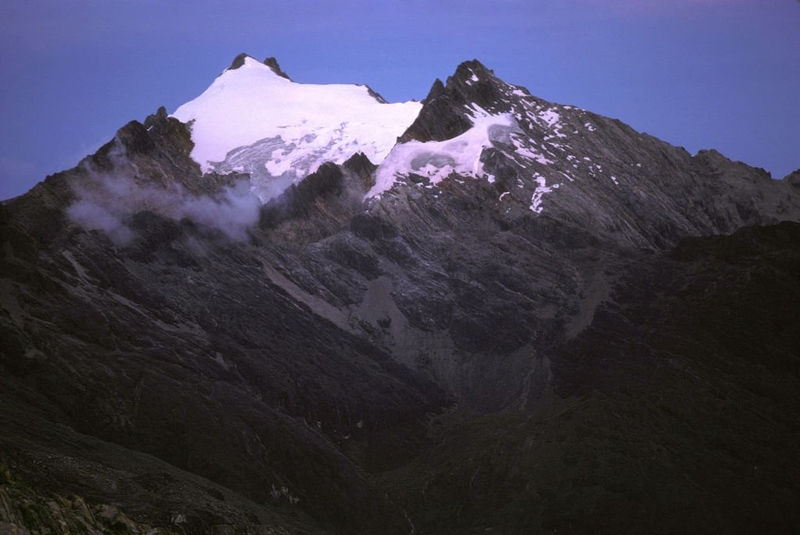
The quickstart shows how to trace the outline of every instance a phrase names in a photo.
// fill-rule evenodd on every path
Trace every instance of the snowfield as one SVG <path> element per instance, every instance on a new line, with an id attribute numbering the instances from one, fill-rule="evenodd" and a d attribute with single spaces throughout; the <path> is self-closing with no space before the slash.
<path id="1" fill-rule="evenodd" d="M 224 71 L 199 97 L 181 106 L 173 113 L 173 117 L 190 125 L 195 146 L 191 154 L 204 173 L 214 171 L 225 173 L 234 171 L 250 173 L 254 191 L 264 201 L 279 193 L 287 186 L 313 172 L 325 161 L 341 164 L 354 154 L 362 151 L 373 163 L 380 164 L 395 144 L 397 139 L 416 118 L 422 106 L 419 102 L 383 103 L 365 86 L 337 84 L 326 85 L 300 84 L 279 76 L 268 66 L 248 57 L 240 68 Z"/>

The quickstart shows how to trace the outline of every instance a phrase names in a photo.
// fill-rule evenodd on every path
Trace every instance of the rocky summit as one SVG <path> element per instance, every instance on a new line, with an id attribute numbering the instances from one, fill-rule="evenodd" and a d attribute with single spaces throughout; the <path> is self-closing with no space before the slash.
<path id="1" fill-rule="evenodd" d="M 573 533 L 782 533 L 800 530 L 800 465 L 796 453 L 800 428 L 800 172 L 780 180 L 712 150 L 692 154 L 585 109 L 545 101 L 500 79 L 478 61 L 465 62 L 420 103 L 389 104 L 365 86 L 311 86 L 293 82 L 272 57 L 263 63 L 241 54 L 204 94 L 170 114 L 162 108 L 143 122 L 129 122 L 99 151 L 0 207 L 0 533 L 352 534 Z"/>

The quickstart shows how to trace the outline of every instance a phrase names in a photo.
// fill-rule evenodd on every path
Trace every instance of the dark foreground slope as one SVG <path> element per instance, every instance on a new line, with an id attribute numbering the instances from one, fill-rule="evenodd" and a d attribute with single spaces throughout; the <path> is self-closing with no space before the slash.
<path id="1" fill-rule="evenodd" d="M 550 351 L 553 397 L 558 403 L 535 402 L 529 410 L 473 418 L 444 417 L 432 424 L 430 450 L 417 461 L 384 476 L 394 495 L 404 497 L 410 512 L 424 533 L 466 533 L 487 531 L 505 533 L 713 533 L 792 532 L 800 525 L 796 504 L 800 496 L 800 465 L 794 453 L 799 436 L 800 322 L 800 224 L 786 223 L 775 226 L 746 229 L 733 235 L 687 240 L 668 253 L 630 259 L 613 268 L 623 273 L 608 299 L 598 307 L 591 325 L 579 335 Z"/>
<path id="2" fill-rule="evenodd" d="M 435 185 L 412 169 L 378 199 L 363 200 L 375 181 L 374 166 L 361 155 L 340 166 L 328 164 L 263 207 L 252 203 L 245 175 L 200 175 L 187 127 L 161 113 L 123 128 L 114 140 L 76 168 L 49 178 L 24 196 L 0 206 L 0 522 L 37 531 L 173 533 L 495 533 L 788 532 L 798 529 L 799 468 L 794 452 L 800 430 L 798 399 L 800 229 L 796 181 L 774 182 L 763 172 L 708 151 L 695 156 L 584 110 L 545 103 L 501 81 L 475 61 L 435 88 L 403 142 L 450 139 L 469 129 L 472 105 L 519 118 L 513 134 L 500 132 L 480 156 L 493 181 L 453 174 Z M 562 187 L 543 194 L 541 179 L 551 185 L 561 175 Z M 521 157 L 538 149 L 549 161 Z M 559 116 L 558 127 L 543 120 Z"/>

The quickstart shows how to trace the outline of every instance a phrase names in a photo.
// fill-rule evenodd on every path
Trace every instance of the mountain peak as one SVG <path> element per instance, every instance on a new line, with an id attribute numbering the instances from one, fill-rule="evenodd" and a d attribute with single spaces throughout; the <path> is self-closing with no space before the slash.
<path id="1" fill-rule="evenodd" d="M 489 111 L 502 111 L 497 109 L 499 103 L 505 99 L 506 95 L 507 84 L 495 76 L 493 71 L 487 68 L 477 60 L 470 60 L 460 64 L 453 75 L 447 78 L 446 89 L 457 103 L 463 105 L 475 104 Z"/>
<path id="2" fill-rule="evenodd" d="M 280 67 L 276 58 L 274 57 L 269 57 L 264 60 L 263 64 L 267 66 L 276 74 L 288 80 L 292 80 Z"/>
<path id="3" fill-rule="evenodd" d="M 292 80 L 280 67 L 276 58 L 274 57 L 268 57 L 261 63 L 270 68 L 271 71 L 277 75 L 288 80 Z M 246 53 L 239 53 L 234 59 L 227 71 L 236 70 L 244 66 L 248 58 L 258 63 L 258 60 L 252 56 Z"/>
<path id="4" fill-rule="evenodd" d="M 244 65 L 247 58 L 255 59 L 248 54 L 243 52 L 236 56 L 227 70 L 229 71 L 238 69 Z"/>
<path id="5" fill-rule="evenodd" d="M 185 123 L 191 123 L 192 157 L 201 167 L 203 172 L 232 173 L 249 173 L 255 191 L 263 201 L 314 171 L 324 162 L 342 163 L 355 153 L 362 152 L 373 162 L 380 163 L 394 145 L 398 137 L 415 118 L 422 105 L 417 102 L 389 104 L 368 87 L 348 84 L 309 84 L 293 82 L 283 73 L 274 57 L 267 58 L 263 63 L 246 54 L 239 54 L 229 68 L 203 94 L 179 107 L 172 116 Z"/>
<path id="6" fill-rule="evenodd" d="M 456 80 L 469 80 L 472 82 L 477 82 L 481 80 L 487 80 L 495 78 L 493 70 L 489 69 L 476 59 L 465 61 L 458 65 L 454 74 L 448 81 L 451 79 Z"/>
<path id="7" fill-rule="evenodd" d="M 495 113 L 507 112 L 509 107 L 505 103 L 507 85 L 496 77 L 493 72 L 477 60 L 470 60 L 460 64 L 453 75 L 448 77 L 446 83 L 436 79 L 424 101 L 424 106 L 416 120 L 400 138 L 401 143 L 412 140 L 423 141 L 442 141 L 461 135 L 473 126 L 471 106 L 478 106 L 487 111 Z"/>

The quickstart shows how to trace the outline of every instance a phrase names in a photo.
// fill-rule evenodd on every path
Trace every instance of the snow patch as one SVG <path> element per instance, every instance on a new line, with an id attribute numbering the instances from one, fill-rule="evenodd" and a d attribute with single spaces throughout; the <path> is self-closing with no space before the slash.
<path id="1" fill-rule="evenodd" d="M 531 199 L 530 209 L 537 214 L 541 214 L 543 210 L 542 203 L 542 199 L 545 194 L 550 193 L 554 190 L 560 187 L 560 184 L 555 184 L 551 186 L 547 185 L 545 177 L 538 173 L 535 173 L 533 177 L 537 184 L 536 188 Z"/>
<path id="2" fill-rule="evenodd" d="M 474 104 L 472 110 L 473 127 L 464 133 L 450 140 L 421 142 L 414 140 L 395 146 L 379 166 L 375 174 L 375 184 L 364 198 L 370 198 L 379 196 L 390 189 L 398 179 L 405 177 L 412 173 L 426 177 L 431 184 L 437 184 L 452 174 L 480 178 L 493 179 L 494 177 L 485 173 L 480 157 L 484 149 L 492 146 L 494 141 L 508 141 L 512 132 L 519 128 L 511 115 L 507 114 L 493 115 Z"/>
<path id="3" fill-rule="evenodd" d="M 539 111 L 537 116 L 541 123 L 542 122 L 553 132 L 553 136 L 559 138 L 564 138 L 568 137 L 562 132 L 561 115 L 553 108 L 544 109 Z"/>
<path id="4" fill-rule="evenodd" d="M 527 148 L 521 147 L 517 147 L 516 152 L 522 156 L 533 160 L 543 165 L 550 165 L 554 163 L 553 161 L 548 159 L 542 154 Z"/>

